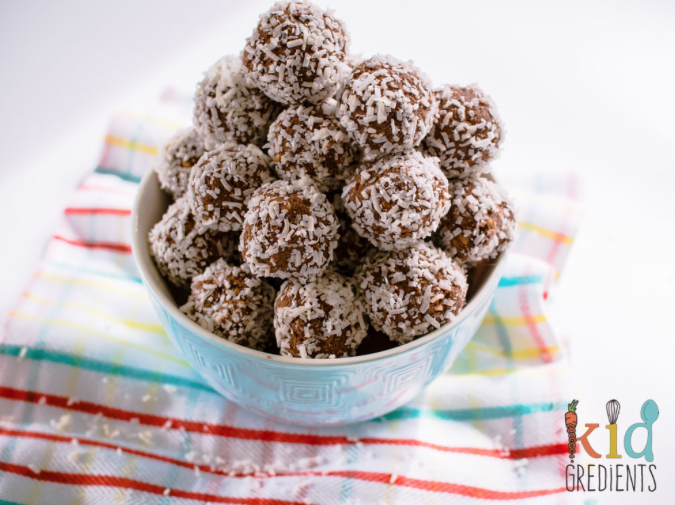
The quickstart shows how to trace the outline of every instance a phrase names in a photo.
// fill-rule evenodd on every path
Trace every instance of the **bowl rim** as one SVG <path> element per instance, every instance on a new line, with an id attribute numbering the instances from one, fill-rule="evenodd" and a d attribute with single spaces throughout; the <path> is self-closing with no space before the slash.
<path id="1" fill-rule="evenodd" d="M 379 361 L 407 353 L 422 347 L 458 326 L 476 310 L 486 299 L 492 297 L 500 278 L 506 255 L 506 251 L 499 254 L 495 262 L 493 270 L 482 286 L 454 320 L 427 334 L 408 343 L 386 350 L 359 356 L 324 359 L 307 359 L 275 355 L 241 346 L 211 333 L 187 317 L 156 283 L 152 275 L 148 275 L 148 268 L 156 269 L 157 277 L 161 277 L 150 255 L 147 237 L 141 237 L 138 222 L 144 201 L 143 195 L 151 184 L 160 185 L 155 172 L 151 168 L 141 179 L 132 210 L 132 249 L 133 257 L 146 289 L 148 289 L 171 316 L 189 330 L 210 341 L 215 345 L 224 347 L 231 351 L 246 355 L 250 357 L 283 364 L 304 367 L 347 365 Z"/>

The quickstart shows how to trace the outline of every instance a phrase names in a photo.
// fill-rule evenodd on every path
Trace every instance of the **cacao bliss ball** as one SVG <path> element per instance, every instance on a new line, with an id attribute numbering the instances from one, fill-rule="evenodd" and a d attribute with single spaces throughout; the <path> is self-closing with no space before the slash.
<path id="1" fill-rule="evenodd" d="M 235 241 L 232 235 L 213 231 L 209 229 L 200 231 L 196 226 L 188 204 L 185 195 L 171 205 L 161 219 L 152 229 L 149 234 L 150 250 L 160 272 L 173 284 L 180 287 L 188 287 L 193 277 L 203 272 L 207 266 L 220 258 L 232 260 L 236 257 Z"/>
<path id="2" fill-rule="evenodd" d="M 462 267 L 443 251 L 424 241 L 420 241 L 407 250 L 390 252 L 378 251 L 368 256 L 357 272 L 356 281 L 364 300 L 371 324 L 377 329 L 387 334 L 392 341 L 402 344 L 412 341 L 415 337 L 426 334 L 452 321 L 464 305 L 468 288 L 466 275 Z"/>
<path id="3" fill-rule="evenodd" d="M 189 182 L 187 196 L 189 204 L 198 226 L 221 231 L 237 231 L 241 230 L 248 203 L 254 191 L 264 183 L 272 180 L 269 168 L 269 157 L 253 144 L 246 145 L 231 143 L 225 143 L 211 151 L 206 152 L 192 170 Z"/>
<path id="4" fill-rule="evenodd" d="M 251 273 L 249 266 L 245 263 L 240 266 L 229 265 L 224 259 L 220 258 L 206 268 L 203 273 L 194 277 L 191 284 L 191 293 L 187 303 L 180 308 L 189 317 L 207 330 L 232 342 L 263 351 L 268 346 L 273 327 L 273 307 L 275 292 L 271 286 Z"/>
<path id="5" fill-rule="evenodd" d="M 343 23 L 335 18 L 331 11 L 325 11 L 308 2 L 278 2 L 268 11 L 260 16 L 259 24 L 248 39 L 242 54 L 243 64 L 248 81 L 261 90 L 272 100 L 285 104 L 316 103 L 335 94 L 343 75 L 345 58 L 349 43 L 348 33 Z"/>
<path id="6" fill-rule="evenodd" d="M 372 158 L 386 154 L 406 151 L 418 146 L 431 129 L 437 108 L 437 101 L 427 77 L 410 62 L 402 62 L 390 56 L 377 55 L 357 65 L 351 73 L 342 92 L 340 105 L 338 114 L 342 125 L 354 142 L 364 149 L 365 157 Z"/>
<path id="7" fill-rule="evenodd" d="M 333 114 L 327 113 L 320 106 L 304 105 L 292 106 L 283 111 L 271 125 L 268 133 L 269 149 L 277 175 L 283 179 L 292 180 L 299 179 L 306 175 L 310 177 L 319 190 L 326 191 L 341 187 L 349 174 L 348 167 L 357 160 L 358 152 Z"/>
<path id="8" fill-rule="evenodd" d="M 277 341 L 281 355 L 309 358 L 330 358 L 354 356 L 357 348 L 367 333 L 367 325 L 363 316 L 363 308 L 352 283 L 334 270 L 330 269 L 315 280 L 307 284 L 294 280 L 288 280 L 282 286 L 276 298 L 274 309 L 274 323 Z"/>
<path id="9" fill-rule="evenodd" d="M 333 257 L 333 251 L 337 245 L 338 221 L 332 206 L 324 194 L 321 193 L 306 179 L 293 183 L 281 180 L 263 185 L 252 195 L 245 218 L 239 246 L 244 259 L 250 266 L 253 273 L 260 276 L 297 279 L 303 282 L 308 282 L 316 278 L 327 268 Z"/>
<path id="10" fill-rule="evenodd" d="M 491 99 L 475 85 L 464 87 L 447 85 L 435 91 L 438 102 L 438 111 L 431 131 L 424 140 L 424 148 L 430 154 L 439 158 L 441 167 L 449 178 L 477 175 L 487 171 L 489 162 L 496 158 L 503 136 L 503 128 L 495 106 Z"/>
<path id="11" fill-rule="evenodd" d="M 205 74 L 204 78 L 197 86 L 194 102 L 193 121 L 196 129 L 211 148 L 219 143 L 230 142 L 261 145 L 264 143 L 269 125 L 280 111 L 282 107 L 273 101 L 258 89 L 248 84 L 244 76 L 240 57 L 226 56 L 216 62 Z"/>
<path id="12" fill-rule="evenodd" d="M 433 237 L 434 243 L 460 262 L 472 264 L 482 260 L 494 258 L 507 247 L 514 237 L 516 222 L 512 205 L 501 188 L 493 182 L 482 177 L 471 177 L 464 179 L 458 179 L 450 182 L 449 190 L 451 202 L 451 208 L 448 214 L 442 219 L 437 231 Z"/>
<path id="13" fill-rule="evenodd" d="M 361 167 L 343 189 L 342 197 L 347 212 L 352 220 L 352 226 L 360 236 L 367 238 L 375 247 L 384 250 L 402 250 L 429 236 L 438 226 L 441 219 L 448 211 L 450 204 L 447 179 L 438 167 L 437 159 L 425 156 L 416 151 L 381 158 Z"/>
<path id="14" fill-rule="evenodd" d="M 175 198 L 179 198 L 186 192 L 189 178 L 192 168 L 204 153 L 204 143 L 194 128 L 188 128 L 177 132 L 165 146 L 159 152 L 154 166 L 161 188 Z"/>

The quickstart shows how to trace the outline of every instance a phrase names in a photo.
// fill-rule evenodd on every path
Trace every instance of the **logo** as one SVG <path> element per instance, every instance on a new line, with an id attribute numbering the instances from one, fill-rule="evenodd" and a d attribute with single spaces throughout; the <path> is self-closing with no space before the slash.
<path id="1" fill-rule="evenodd" d="M 585 423 L 586 431 L 581 437 L 577 437 L 578 417 L 577 412 L 578 400 L 573 400 L 568 406 L 564 419 L 566 431 L 568 435 L 568 450 L 570 461 L 566 469 L 566 486 L 568 491 L 608 491 L 655 492 L 656 484 L 653 445 L 653 425 L 659 417 L 658 405 L 652 400 L 645 401 L 639 414 L 643 422 L 630 425 L 623 436 L 623 451 L 629 457 L 635 460 L 644 459 L 649 465 L 643 463 L 611 464 L 593 463 L 586 465 L 574 464 L 574 459 L 577 452 L 577 442 L 582 445 L 586 454 L 595 459 L 601 459 L 602 455 L 593 448 L 590 438 L 594 431 L 599 427 L 599 423 Z M 606 409 L 609 424 L 604 427 L 608 430 L 609 451 L 604 457 L 609 460 L 619 460 L 624 457 L 619 452 L 619 428 L 617 422 L 621 409 L 620 403 L 614 399 L 607 402 Z M 644 436 L 640 435 L 640 439 L 645 439 L 644 447 L 636 452 L 633 439 L 637 430 L 644 430 Z M 596 435 L 595 440 L 600 440 Z"/>

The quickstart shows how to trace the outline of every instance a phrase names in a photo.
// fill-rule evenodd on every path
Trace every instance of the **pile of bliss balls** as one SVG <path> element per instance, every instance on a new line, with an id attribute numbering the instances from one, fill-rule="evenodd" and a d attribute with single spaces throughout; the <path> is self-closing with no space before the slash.
<path id="1" fill-rule="evenodd" d="M 350 55 L 347 27 L 331 13 L 306 2 L 279 2 L 263 15 L 239 56 L 225 56 L 211 67 L 197 87 L 192 128 L 180 132 L 163 148 L 155 168 L 162 188 L 176 200 L 149 234 L 151 251 L 159 270 L 172 285 L 191 290 L 182 310 L 203 328 L 234 343 L 287 356 L 318 359 L 353 356 L 365 338 L 363 348 L 374 349 L 372 339 L 388 339 L 389 346 L 404 344 L 452 321 L 464 306 L 468 289 L 467 270 L 481 261 L 492 261 L 513 239 L 515 221 L 512 206 L 498 186 L 483 176 L 498 152 L 504 132 L 493 103 L 478 87 L 442 86 L 434 89 L 426 76 L 411 63 L 380 54 L 366 60 Z"/>

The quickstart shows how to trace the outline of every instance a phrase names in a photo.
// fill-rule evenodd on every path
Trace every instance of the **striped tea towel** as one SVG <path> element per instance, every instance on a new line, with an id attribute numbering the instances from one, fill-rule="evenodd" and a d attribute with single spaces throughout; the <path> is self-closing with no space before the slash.
<path id="1" fill-rule="evenodd" d="M 194 373 L 168 341 L 149 303 L 130 254 L 130 211 L 140 177 L 149 169 L 158 148 L 179 125 L 166 119 L 190 108 L 170 93 L 164 107 L 153 116 L 120 115 L 112 121 L 99 167 L 79 187 L 30 282 L 5 321 L 0 336 L 0 504 L 185 504 L 224 503 L 251 504 L 386 504 L 471 503 L 489 500 L 535 503 L 570 503 L 578 496 L 565 492 L 566 438 L 563 415 L 573 392 L 561 346 L 546 318 L 544 300 L 562 270 L 579 222 L 579 213 L 560 188 L 576 188 L 569 178 L 554 182 L 556 193 L 521 191 L 519 236 L 490 310 L 480 330 L 449 373 L 434 382 L 417 400 L 386 416 L 357 426 L 315 429 L 282 425 L 244 410 L 218 396 Z M 536 186 L 548 186 L 544 176 Z"/>

